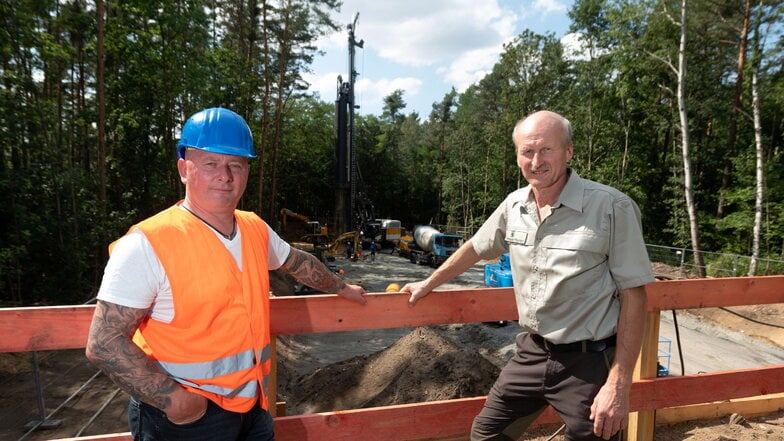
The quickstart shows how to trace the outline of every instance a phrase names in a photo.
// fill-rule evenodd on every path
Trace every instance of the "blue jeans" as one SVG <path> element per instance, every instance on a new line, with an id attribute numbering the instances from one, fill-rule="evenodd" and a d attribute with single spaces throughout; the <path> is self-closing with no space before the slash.
<path id="1" fill-rule="evenodd" d="M 129 405 L 128 417 L 131 432 L 134 441 L 173 441 L 177 440 L 200 441 L 274 441 L 273 420 L 269 413 L 257 405 L 249 411 L 244 413 L 239 413 L 228 411 L 209 401 L 206 413 L 202 418 L 192 423 L 181 425 L 171 423 L 160 409 L 131 398 Z"/>

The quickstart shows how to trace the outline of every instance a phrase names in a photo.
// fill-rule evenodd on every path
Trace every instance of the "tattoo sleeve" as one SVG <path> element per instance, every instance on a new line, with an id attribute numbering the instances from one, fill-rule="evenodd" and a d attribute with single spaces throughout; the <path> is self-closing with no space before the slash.
<path id="1" fill-rule="evenodd" d="M 346 283 L 336 276 L 313 255 L 304 251 L 295 248 L 291 248 L 290 255 L 280 269 L 285 271 L 301 283 L 325 293 L 336 293 L 345 287 Z"/>
<path id="2" fill-rule="evenodd" d="M 141 349 L 133 343 L 132 336 L 149 311 L 145 309 L 130 308 L 98 300 L 89 333 L 86 349 L 87 358 L 107 375 L 124 391 L 139 400 L 164 410 L 171 404 L 170 394 L 180 386 L 152 363 Z"/>

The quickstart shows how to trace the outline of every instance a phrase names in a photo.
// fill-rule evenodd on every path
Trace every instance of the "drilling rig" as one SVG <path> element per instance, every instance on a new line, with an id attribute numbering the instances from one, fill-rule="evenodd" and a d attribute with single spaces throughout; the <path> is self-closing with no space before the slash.
<path id="1" fill-rule="evenodd" d="M 365 240 L 374 240 L 379 232 L 374 217 L 374 208 L 372 202 L 365 191 L 356 157 L 356 138 L 354 121 L 355 109 L 359 108 L 355 102 L 355 82 L 358 74 L 355 68 L 355 56 L 356 48 L 363 48 L 364 40 L 356 40 L 355 34 L 359 13 L 356 13 L 352 22 L 348 26 L 349 72 L 349 80 L 344 82 L 340 75 L 337 80 L 335 151 L 335 215 L 334 224 L 340 232 L 358 231 Z"/>

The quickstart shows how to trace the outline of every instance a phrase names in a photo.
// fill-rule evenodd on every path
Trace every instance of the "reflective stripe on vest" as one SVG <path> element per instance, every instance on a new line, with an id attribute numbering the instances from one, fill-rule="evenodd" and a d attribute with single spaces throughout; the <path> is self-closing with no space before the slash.
<path id="1" fill-rule="evenodd" d="M 233 389 L 209 384 L 200 385 L 178 377 L 172 377 L 173 380 L 181 384 L 189 386 L 193 388 L 220 395 L 229 398 L 239 397 L 248 398 L 255 398 L 259 393 L 258 383 L 254 380 L 246 383 L 238 388 Z M 264 381 L 266 384 L 266 375 L 265 375 Z M 264 389 L 260 392 L 264 393 Z"/>
<path id="2" fill-rule="evenodd" d="M 255 380 L 246 383 L 237 388 L 229 388 L 206 384 L 201 385 L 185 379 L 198 380 L 209 379 L 230 374 L 254 367 L 254 350 L 250 350 L 209 362 L 176 363 L 157 361 L 158 365 L 177 382 L 202 390 L 222 395 L 231 398 L 236 396 L 252 398 L 258 395 L 258 386 Z M 271 358 L 271 346 L 267 345 L 262 349 L 258 351 L 258 363 L 263 364 Z M 266 390 L 269 375 L 263 375 L 262 384 Z"/>

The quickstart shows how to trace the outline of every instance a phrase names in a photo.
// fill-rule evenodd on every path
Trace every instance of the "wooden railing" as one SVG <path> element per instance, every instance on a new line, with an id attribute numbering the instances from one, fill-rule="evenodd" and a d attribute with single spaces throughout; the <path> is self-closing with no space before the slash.
<path id="1" fill-rule="evenodd" d="M 660 310 L 784 303 L 784 276 L 678 280 L 657 282 L 648 286 L 648 315 L 645 340 L 631 394 L 631 408 L 636 412 L 631 419 L 628 440 L 652 441 L 653 411 L 657 409 L 779 393 L 784 392 L 784 365 L 674 377 L 657 378 L 658 320 Z M 419 302 L 415 308 L 409 308 L 405 294 L 369 294 L 366 307 L 329 295 L 273 298 L 271 304 L 271 330 L 274 335 L 300 334 L 492 321 L 517 317 L 512 288 L 486 288 L 482 289 L 437 291 Z M 481 408 L 485 397 L 452 400 L 279 417 L 274 418 L 277 441 L 351 440 L 382 441 L 409 440 L 446 440 L 465 439 L 473 418 Z M 17 352 L 84 348 L 94 306 L 61 306 L 0 309 L 0 352 Z M 130 440 L 129 433 L 77 438 L 81 440 Z M 558 417 L 548 409 L 536 423 L 559 422 Z"/>

